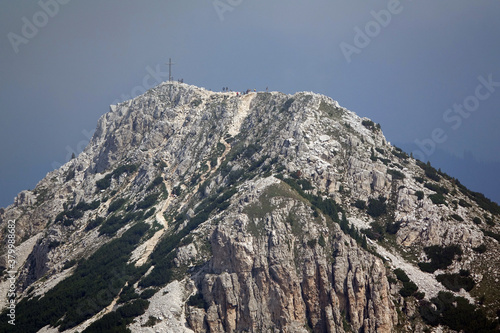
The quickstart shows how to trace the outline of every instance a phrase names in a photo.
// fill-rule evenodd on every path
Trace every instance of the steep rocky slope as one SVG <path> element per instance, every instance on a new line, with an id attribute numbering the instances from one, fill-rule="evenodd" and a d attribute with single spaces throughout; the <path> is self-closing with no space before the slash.
<path id="1" fill-rule="evenodd" d="M 238 96 L 234 93 L 216 93 L 185 84 L 164 83 L 139 97 L 115 106 L 99 120 L 93 139 L 82 154 L 48 175 L 33 190 L 20 193 L 12 205 L 0 211 L 0 238 L 8 240 L 8 221 L 15 221 L 16 268 L 9 267 L 7 247 L 1 248 L 4 273 L 0 286 L 1 305 L 7 305 L 11 274 L 16 278 L 16 326 L 0 322 L 0 330 L 26 332 L 76 332 L 119 331 L 148 332 L 418 332 L 437 329 L 442 331 L 480 329 L 495 331 L 500 307 L 500 208 L 480 194 L 468 190 L 457 180 L 413 158 L 386 141 L 379 125 L 342 107 L 328 97 L 306 92 L 290 95 L 274 92 Z"/>

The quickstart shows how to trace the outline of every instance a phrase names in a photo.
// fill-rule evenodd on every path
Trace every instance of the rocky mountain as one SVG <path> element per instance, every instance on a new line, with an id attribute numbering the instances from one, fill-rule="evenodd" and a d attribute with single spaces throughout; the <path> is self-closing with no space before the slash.
<path id="1" fill-rule="evenodd" d="M 2 309 L 1 332 L 434 332 L 494 332 L 499 330 L 500 288 L 500 207 L 480 194 L 469 190 L 456 179 L 410 156 L 386 140 L 379 125 L 344 108 L 331 98 L 306 91 L 290 95 L 277 92 L 237 95 L 233 92 L 218 93 L 182 83 L 165 82 L 139 97 L 114 106 L 100 118 L 92 140 L 84 152 L 41 180 L 34 190 L 20 192 L 11 206 L 0 210 L 1 266 L 0 294 Z"/>

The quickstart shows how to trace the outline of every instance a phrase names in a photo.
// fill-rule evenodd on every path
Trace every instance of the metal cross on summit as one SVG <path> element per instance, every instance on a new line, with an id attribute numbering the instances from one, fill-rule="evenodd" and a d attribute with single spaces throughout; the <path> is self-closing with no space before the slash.
<path id="1" fill-rule="evenodd" d="M 172 66 L 174 63 L 173 64 L 171 58 L 169 58 L 169 62 L 167 63 L 169 66 L 169 80 L 170 82 L 173 81 L 172 72 Z"/>

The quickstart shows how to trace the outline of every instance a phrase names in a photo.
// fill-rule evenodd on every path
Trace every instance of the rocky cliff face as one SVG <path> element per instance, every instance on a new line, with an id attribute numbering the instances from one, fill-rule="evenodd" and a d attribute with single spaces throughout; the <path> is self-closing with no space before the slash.
<path id="1" fill-rule="evenodd" d="M 423 331 L 427 329 L 457 330 L 469 328 L 452 322 L 446 309 L 454 306 L 457 314 L 478 317 L 476 326 L 495 331 L 496 310 L 500 308 L 500 245 L 499 207 L 479 194 L 470 191 L 453 178 L 413 158 L 387 142 L 379 125 L 340 106 L 333 99 L 312 93 L 252 93 L 237 97 L 235 93 L 216 93 L 185 84 L 164 83 L 140 97 L 115 106 L 100 119 L 92 141 L 81 155 L 46 176 L 33 191 L 20 192 L 13 205 L 0 211 L 0 225 L 16 220 L 16 328 L 25 332 L 129 330 L 136 332 L 365 332 Z M 6 273 L 0 284 L 2 305 L 7 304 L 9 284 Z M 2 266 L 8 268 L 7 248 L 3 248 Z M 0 237 L 7 239 L 9 230 L 1 228 Z M 1 328 L 9 331 L 15 328 L 3 322 Z"/>

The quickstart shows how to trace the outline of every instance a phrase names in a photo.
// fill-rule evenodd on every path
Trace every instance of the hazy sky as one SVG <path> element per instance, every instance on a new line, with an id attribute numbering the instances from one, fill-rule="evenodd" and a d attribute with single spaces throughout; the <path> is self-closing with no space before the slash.
<path id="1" fill-rule="evenodd" d="M 269 88 L 287 93 L 312 91 L 328 95 L 350 110 L 379 122 L 388 140 L 439 166 L 473 190 L 482 192 L 500 202 L 500 182 L 497 171 L 500 164 L 500 19 L 500 2 L 453 0 L 433 1 L 267 0 L 93 1 L 46 0 L 36 1 L 3 1 L 0 7 L 0 207 L 9 205 L 20 190 L 33 188 L 46 173 L 66 162 L 72 152 L 79 153 L 87 143 L 99 117 L 108 111 L 110 103 L 127 99 L 168 78 L 166 62 L 170 56 L 174 60 L 173 76 L 188 83 L 216 90 L 226 86 L 236 90 Z"/>

